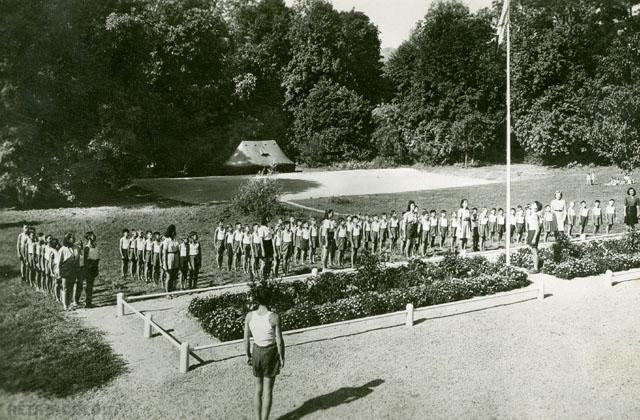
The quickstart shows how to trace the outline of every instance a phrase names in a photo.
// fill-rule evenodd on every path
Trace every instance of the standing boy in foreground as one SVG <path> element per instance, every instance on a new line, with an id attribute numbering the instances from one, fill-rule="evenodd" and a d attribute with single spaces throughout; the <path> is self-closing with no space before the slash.
<path id="1" fill-rule="evenodd" d="M 268 420 L 272 403 L 272 392 L 276 377 L 285 363 L 285 350 L 279 315 L 270 311 L 270 291 L 267 286 L 259 285 L 251 293 L 251 298 L 256 307 L 254 311 L 248 313 L 245 319 L 244 334 L 244 340 L 247 357 L 247 364 L 251 366 L 255 380 L 254 408 L 256 413 L 256 418 L 262 420 Z M 253 349 L 250 343 L 250 336 L 254 338 Z"/>

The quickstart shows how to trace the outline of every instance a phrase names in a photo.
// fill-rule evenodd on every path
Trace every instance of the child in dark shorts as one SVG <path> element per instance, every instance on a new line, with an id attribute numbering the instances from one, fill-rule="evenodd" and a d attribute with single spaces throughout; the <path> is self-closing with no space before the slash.
<path id="1" fill-rule="evenodd" d="M 285 350 L 279 315 L 269 310 L 271 298 L 271 287 L 267 285 L 258 285 L 251 292 L 251 299 L 257 308 L 246 315 L 244 329 L 244 341 L 247 358 L 247 363 L 251 366 L 255 379 L 255 410 L 258 418 L 268 419 L 272 402 L 272 392 L 276 377 L 285 363 Z M 250 340 L 252 336 L 254 341 L 252 346 Z"/>
<path id="2" fill-rule="evenodd" d="M 472 238 L 472 251 L 479 251 L 479 241 L 480 237 L 479 232 L 479 221 L 478 212 L 477 208 L 473 208 L 472 211 L 471 216 Z"/>
<path id="3" fill-rule="evenodd" d="M 311 218 L 310 225 L 310 232 L 309 255 L 309 264 L 315 264 L 316 251 L 319 247 L 319 234 L 317 224 L 315 218 Z"/>
<path id="4" fill-rule="evenodd" d="M 588 223 L 589 211 L 587 208 L 587 204 L 586 201 L 581 201 L 580 216 L 580 235 L 584 234 Z"/>

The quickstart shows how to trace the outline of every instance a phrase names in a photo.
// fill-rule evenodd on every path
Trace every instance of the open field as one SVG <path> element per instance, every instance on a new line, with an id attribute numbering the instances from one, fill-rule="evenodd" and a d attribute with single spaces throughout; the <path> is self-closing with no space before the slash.
<path id="1" fill-rule="evenodd" d="M 494 182 L 489 180 L 431 172 L 409 168 L 360 170 L 344 171 L 314 171 L 277 174 L 277 177 L 284 193 L 282 199 L 287 201 L 318 197 L 342 196 L 363 193 L 367 194 L 439 189 L 470 185 L 478 185 Z M 181 202 L 196 203 L 222 202 L 230 200 L 242 183 L 252 176 L 212 176 L 195 178 L 172 178 L 140 179 L 134 181 L 137 186 L 150 191 L 157 195 Z"/>
<path id="2" fill-rule="evenodd" d="M 337 170 L 306 169 L 302 172 L 277 174 L 283 193 L 282 201 L 296 201 L 317 200 L 321 202 L 337 197 L 364 195 L 377 195 L 423 191 L 437 191 L 468 187 L 473 190 L 478 185 L 489 189 L 488 184 L 503 183 L 505 178 L 505 165 L 491 165 L 482 167 L 464 168 L 455 166 L 421 167 L 363 170 Z M 181 202 L 198 204 L 229 201 L 238 189 L 250 176 L 213 176 L 192 178 L 151 178 L 134 180 L 135 185 L 158 197 Z M 553 179 L 561 187 L 566 184 L 565 179 L 572 185 L 580 186 L 585 184 L 585 178 L 588 168 L 554 168 L 525 164 L 512 165 L 512 180 L 516 182 L 528 180 L 538 182 L 543 179 Z M 593 168 L 599 185 L 603 185 L 613 176 L 620 176 L 618 168 L 608 167 Z"/>
<path id="3" fill-rule="evenodd" d="M 506 190 L 504 181 L 496 183 L 445 189 L 387 194 L 359 195 L 298 200 L 294 203 L 320 209 L 331 208 L 340 213 L 347 214 L 363 213 L 368 214 L 377 214 L 394 210 L 405 211 L 408 200 L 415 200 L 421 210 L 445 210 L 449 213 L 459 207 L 461 198 L 468 198 L 471 207 L 505 208 Z M 611 197 L 616 200 L 619 213 L 618 223 L 622 223 L 622 206 L 628 185 L 608 186 L 603 183 L 618 172 L 615 168 L 596 168 L 598 183 L 593 186 L 586 185 L 584 171 L 571 169 L 550 171 L 545 175 L 541 174 L 532 178 L 524 173 L 520 176 L 513 176 L 511 190 L 512 207 L 526 204 L 536 199 L 546 205 L 553 199 L 555 190 L 563 191 L 566 202 L 575 201 L 577 210 L 580 200 L 585 200 L 591 208 L 595 199 L 600 199 L 604 208 Z"/>

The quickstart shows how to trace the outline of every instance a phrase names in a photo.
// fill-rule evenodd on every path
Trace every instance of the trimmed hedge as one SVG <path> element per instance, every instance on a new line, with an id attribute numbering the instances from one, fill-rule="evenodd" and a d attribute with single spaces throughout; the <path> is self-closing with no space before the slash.
<path id="1" fill-rule="evenodd" d="M 550 249 L 540 250 L 540 260 L 543 273 L 569 280 L 575 278 L 604 274 L 606 270 L 619 271 L 628 270 L 634 268 L 640 268 L 640 233 L 634 232 L 620 239 L 610 240 L 596 240 L 583 243 L 570 242 L 568 238 L 563 238 L 554 243 Z M 512 254 L 511 260 L 513 265 L 529 269 L 533 268 L 530 249 L 523 248 Z M 499 262 L 504 262 L 504 256 L 500 256 Z"/>
<path id="2" fill-rule="evenodd" d="M 411 260 L 407 266 L 386 268 L 374 257 L 367 256 L 362 266 L 352 273 L 326 273 L 300 281 L 285 283 L 271 282 L 272 309 L 281 315 L 283 330 L 289 330 L 359 318 L 403 310 L 407 303 L 422 307 L 520 288 L 528 285 L 527 275 L 502 263 L 492 263 L 481 257 L 460 258 L 450 254 L 438 263 Z M 245 314 L 252 309 L 249 297 L 250 292 L 246 292 L 194 299 L 189 306 L 190 313 L 201 321 L 203 329 L 223 341 L 242 338 Z"/>

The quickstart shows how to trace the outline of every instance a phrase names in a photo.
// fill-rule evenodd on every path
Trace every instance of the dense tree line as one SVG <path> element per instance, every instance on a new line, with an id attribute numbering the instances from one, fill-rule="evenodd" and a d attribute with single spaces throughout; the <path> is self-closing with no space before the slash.
<path id="1" fill-rule="evenodd" d="M 276 139 L 296 161 L 314 165 L 346 160 L 442 164 L 473 160 L 500 161 L 504 156 L 505 111 L 505 50 L 495 42 L 495 25 L 502 2 L 473 14 L 460 1 L 437 1 L 386 63 L 381 60 L 378 30 L 362 12 L 338 12 L 325 0 L 298 0 L 291 8 L 281 0 L 6 0 L 0 3 L 0 193 L 3 202 L 33 206 L 69 202 L 86 202 L 139 176 L 214 173 L 241 139 Z M 638 166 L 640 155 L 640 22 L 631 11 L 637 0 L 515 0 L 512 9 L 513 136 L 525 158 L 550 165 L 575 161 L 619 164 L 624 170 Z"/>

